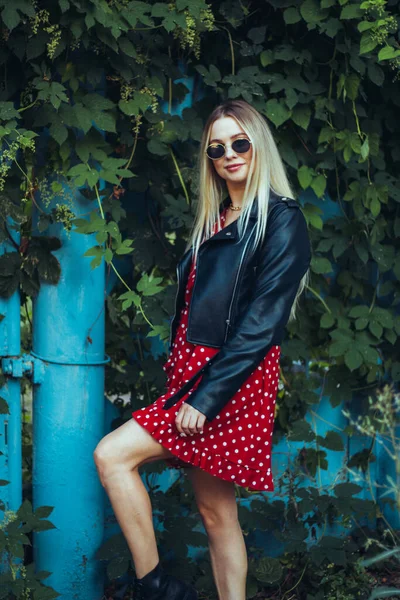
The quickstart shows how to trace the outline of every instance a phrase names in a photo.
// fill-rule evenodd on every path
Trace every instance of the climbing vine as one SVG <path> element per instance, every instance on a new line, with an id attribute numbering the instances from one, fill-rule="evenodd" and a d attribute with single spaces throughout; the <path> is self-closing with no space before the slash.
<path id="1" fill-rule="evenodd" d="M 312 279 L 297 322 L 292 325 L 284 345 L 274 440 L 285 436 L 317 445 L 299 452 L 299 464 L 311 477 L 328 466 L 326 450 L 341 450 L 339 435 L 318 436 L 303 419 L 318 398 L 312 379 L 292 372 L 292 360 L 309 361 L 333 407 L 358 395 L 367 411 L 369 394 L 388 379 L 396 383 L 400 378 L 398 297 L 400 269 L 396 256 L 400 231 L 398 171 L 400 86 L 399 1 L 293 0 L 260 2 L 183 0 L 168 3 L 121 0 L 20 0 L 16 3 L 0 0 L 0 65 L 2 82 L 0 102 L 0 242 L 8 241 L 12 250 L 0 256 L 0 296 L 7 298 L 20 288 L 23 302 L 36 296 L 43 281 L 57 286 L 61 267 L 52 253 L 61 242 L 47 233 L 50 225 L 61 222 L 67 233 L 95 234 L 96 244 L 86 252 L 94 269 L 106 264 L 108 274 L 114 273 L 118 281 L 106 299 L 107 321 L 114 333 L 106 348 L 115 365 L 108 370 L 106 388 L 111 395 L 138 391 L 124 416 L 144 401 L 150 402 L 163 390 L 162 355 L 151 359 L 151 337 L 167 342 L 175 295 L 175 265 L 182 253 L 193 216 L 198 181 L 194 167 L 203 125 L 212 108 L 224 98 L 242 98 L 254 105 L 268 119 L 293 185 L 304 196 L 303 211 L 308 223 L 313 246 Z M 86 215 L 75 215 L 73 199 L 78 192 L 94 203 Z M 131 360 L 133 344 L 137 345 L 137 369 L 121 376 L 120 367 Z M 129 276 L 122 276 L 115 263 L 119 257 L 130 262 Z M 353 465 L 364 466 L 365 455 L 354 458 Z M 187 94 L 191 97 L 191 105 L 180 110 Z M 40 235 L 31 234 L 35 223 Z"/>

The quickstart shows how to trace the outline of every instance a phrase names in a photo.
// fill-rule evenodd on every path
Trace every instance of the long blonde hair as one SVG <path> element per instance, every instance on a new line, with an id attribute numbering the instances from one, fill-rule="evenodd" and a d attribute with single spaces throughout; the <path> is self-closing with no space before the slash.
<path id="1" fill-rule="evenodd" d="M 197 163 L 199 176 L 198 187 L 198 198 L 195 216 L 186 249 L 193 247 L 193 253 L 196 260 L 200 244 L 213 234 L 215 223 L 221 228 L 220 213 L 220 206 L 227 193 L 226 181 L 219 176 L 205 152 L 209 142 L 213 122 L 222 117 L 233 117 L 252 141 L 253 152 L 243 196 L 241 213 L 237 221 L 239 240 L 246 230 L 254 200 L 257 196 L 258 214 L 253 251 L 264 239 L 266 231 L 270 188 L 280 196 L 293 198 L 294 195 L 287 176 L 286 171 L 270 129 L 265 119 L 256 109 L 244 100 L 230 99 L 217 106 L 208 117 L 203 131 Z M 300 282 L 298 290 L 290 312 L 289 321 L 294 320 L 299 297 L 309 281 L 310 274 L 308 269 Z"/>

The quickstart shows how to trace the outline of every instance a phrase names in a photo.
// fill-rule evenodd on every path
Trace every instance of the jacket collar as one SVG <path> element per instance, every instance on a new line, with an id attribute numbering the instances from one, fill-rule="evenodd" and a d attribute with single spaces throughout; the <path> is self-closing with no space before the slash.
<path id="1" fill-rule="evenodd" d="M 225 227 L 211 237 L 210 240 L 231 239 L 237 239 L 238 235 L 237 219 L 229 225 Z M 250 221 L 257 219 L 258 215 L 258 196 L 256 196 L 254 200 L 253 205 L 250 212 Z M 279 197 L 275 192 L 270 189 L 269 207 L 268 211 L 269 213 L 272 207 L 277 201 Z M 220 208 L 220 213 L 227 207 L 228 207 L 231 201 L 230 194 L 224 199 Z"/>

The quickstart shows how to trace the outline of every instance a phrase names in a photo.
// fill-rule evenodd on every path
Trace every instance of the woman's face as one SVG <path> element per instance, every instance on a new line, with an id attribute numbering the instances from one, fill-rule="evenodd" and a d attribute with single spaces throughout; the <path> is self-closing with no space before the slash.
<path id="1" fill-rule="evenodd" d="M 226 180 L 228 190 L 233 190 L 239 188 L 244 188 L 245 186 L 253 151 L 252 147 L 245 153 L 238 153 L 233 150 L 231 146 L 235 139 L 244 137 L 249 139 L 247 135 L 235 119 L 231 117 L 222 117 L 213 122 L 211 129 L 209 143 L 218 142 L 225 145 L 225 154 L 220 158 L 212 161 L 216 171 L 222 178 Z M 240 165 L 235 171 L 228 168 L 234 165 Z"/>

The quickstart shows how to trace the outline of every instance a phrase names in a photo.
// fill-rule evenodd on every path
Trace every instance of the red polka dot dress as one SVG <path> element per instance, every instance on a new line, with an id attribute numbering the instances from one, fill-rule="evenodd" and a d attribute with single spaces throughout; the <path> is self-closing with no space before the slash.
<path id="1" fill-rule="evenodd" d="M 196 265 L 192 262 L 185 293 L 185 304 L 182 310 L 171 353 L 163 368 L 167 375 L 166 387 L 167 391 L 152 404 L 132 412 L 132 416 L 161 444 L 175 456 L 166 460 L 167 467 L 172 468 L 196 466 L 215 476 L 255 491 L 274 491 L 274 485 L 271 470 L 271 446 L 274 421 L 276 393 L 278 387 L 280 346 L 276 345 L 272 347 L 261 362 L 213 420 L 205 422 L 202 434 L 187 435 L 178 431 L 175 425 L 175 418 L 181 405 L 198 386 L 203 376 L 197 379 L 190 391 L 168 410 L 162 410 L 163 403 L 171 396 L 215 355 L 220 349 L 191 343 L 186 340 L 186 334 L 190 301 L 196 272 Z M 221 214 L 221 222 L 223 227 L 226 215 L 226 208 Z M 218 232 L 218 223 L 216 223 L 214 233 Z"/>

